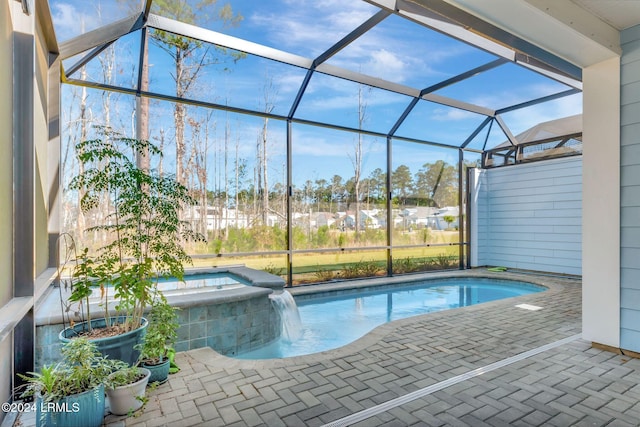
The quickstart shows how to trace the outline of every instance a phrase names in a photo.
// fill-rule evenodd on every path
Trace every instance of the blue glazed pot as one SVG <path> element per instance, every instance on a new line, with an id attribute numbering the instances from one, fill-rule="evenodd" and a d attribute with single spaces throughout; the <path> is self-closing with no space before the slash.
<path id="1" fill-rule="evenodd" d="M 150 365 L 143 362 L 142 366 L 150 371 L 151 375 L 149 380 L 149 384 L 156 382 L 160 383 L 164 383 L 168 378 L 170 366 L 170 360 L 167 358 L 165 358 L 164 362 L 156 365 Z"/>
<path id="2" fill-rule="evenodd" d="M 63 398 L 56 402 L 44 402 L 41 396 L 37 396 L 35 401 L 36 405 L 36 427 L 97 427 L 102 426 L 105 413 L 105 390 L 103 384 L 98 387 L 79 394 L 73 395 Z"/>
<path id="3" fill-rule="evenodd" d="M 100 338 L 91 340 L 97 347 L 99 351 L 110 359 L 122 360 L 130 365 L 134 365 L 137 361 L 141 352 L 133 347 L 142 343 L 149 322 L 143 318 L 141 327 L 135 330 L 126 333 L 111 337 Z M 60 332 L 59 336 L 59 340 L 64 343 L 69 342 L 72 338 L 77 336 L 82 332 L 87 330 L 87 322 L 81 322 Z M 100 318 L 91 320 L 91 328 L 104 328 L 106 324 L 105 318 Z M 111 322 L 116 321 L 121 323 L 125 320 L 124 316 L 112 317 Z"/>

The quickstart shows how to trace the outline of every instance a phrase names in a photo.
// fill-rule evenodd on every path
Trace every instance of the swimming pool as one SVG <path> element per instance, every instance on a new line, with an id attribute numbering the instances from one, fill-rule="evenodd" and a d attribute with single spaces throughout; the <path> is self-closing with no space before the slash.
<path id="1" fill-rule="evenodd" d="M 299 338 L 289 341 L 283 337 L 259 349 L 237 355 L 241 359 L 258 359 L 281 358 L 309 354 L 341 347 L 361 337 L 376 327 L 390 321 L 428 313 L 539 292 L 547 289 L 530 283 L 480 278 L 457 278 L 434 281 L 425 281 L 383 289 L 370 288 L 351 291 L 337 295 L 319 295 L 297 301 L 301 321 Z"/>

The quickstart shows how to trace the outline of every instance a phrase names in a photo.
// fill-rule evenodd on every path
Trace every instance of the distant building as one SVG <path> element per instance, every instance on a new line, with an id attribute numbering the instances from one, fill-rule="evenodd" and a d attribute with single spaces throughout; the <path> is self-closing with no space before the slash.
<path id="1" fill-rule="evenodd" d="M 459 212 L 458 207 L 446 207 L 442 208 L 430 207 L 415 207 L 413 208 L 405 208 L 395 220 L 395 225 L 406 229 L 413 228 L 430 228 L 436 230 L 444 230 L 451 227 L 457 227 L 459 223 Z M 452 216 L 456 220 L 448 224 L 444 219 L 445 216 Z"/>
<path id="2" fill-rule="evenodd" d="M 336 215 L 330 212 L 318 212 L 314 214 L 314 218 L 311 225 L 317 228 L 324 226 L 330 227 L 336 224 L 337 220 Z"/>
<path id="3" fill-rule="evenodd" d="M 207 230 L 212 231 L 230 228 L 237 228 L 244 229 L 253 226 L 256 222 L 256 218 L 248 215 L 241 210 L 211 207 L 207 207 Z M 201 219 L 201 211 L 198 207 L 194 207 L 185 212 L 185 220 L 198 221 Z M 283 219 L 275 214 L 271 213 L 267 215 L 267 226 L 271 227 L 283 223 Z"/>
<path id="4" fill-rule="evenodd" d="M 370 210 L 359 210 L 359 225 L 361 230 L 366 229 L 377 229 L 381 228 L 381 220 L 378 216 L 381 212 L 377 209 Z M 343 224 L 345 228 L 351 229 L 355 229 L 355 213 L 351 212 L 339 213 L 345 215 L 339 217 L 339 221 Z"/>
<path id="5" fill-rule="evenodd" d="M 429 223 L 434 225 L 431 228 L 439 230 L 444 230 L 448 228 L 457 228 L 459 225 L 459 207 L 443 207 L 438 210 L 435 214 L 428 218 Z M 445 216 L 450 216 L 454 218 L 454 221 L 448 224 L 444 219 Z"/>

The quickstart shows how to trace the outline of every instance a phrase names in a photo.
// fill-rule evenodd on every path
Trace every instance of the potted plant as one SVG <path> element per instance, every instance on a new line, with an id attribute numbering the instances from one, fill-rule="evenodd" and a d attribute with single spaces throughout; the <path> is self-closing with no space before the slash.
<path id="1" fill-rule="evenodd" d="M 140 358 L 141 366 L 151 371 L 150 383 L 156 382 L 161 383 L 165 382 L 168 377 L 170 369 L 170 364 L 169 353 L 172 349 L 177 337 L 177 330 L 179 326 L 177 319 L 176 308 L 170 306 L 163 294 L 159 294 L 152 307 L 149 314 L 149 324 L 142 344 L 138 346 L 141 351 Z"/>
<path id="2" fill-rule="evenodd" d="M 63 358 L 61 362 L 53 366 L 44 366 L 39 373 L 30 373 L 26 375 L 18 374 L 25 382 L 21 398 L 33 396 L 35 400 L 36 418 L 36 426 L 50 426 L 79 427 L 102 426 L 105 409 L 105 391 L 104 384 L 107 377 L 112 373 L 114 366 L 113 362 L 104 357 L 97 349 L 94 343 L 84 338 L 80 338 L 65 344 L 61 351 Z"/>
<path id="3" fill-rule="evenodd" d="M 129 414 L 141 408 L 146 400 L 146 389 L 151 373 L 148 369 L 135 366 L 128 366 L 122 361 L 119 369 L 109 375 L 106 381 L 106 393 L 109 403 L 109 408 L 110 412 L 116 415 L 124 415 Z"/>
<path id="4" fill-rule="evenodd" d="M 182 279 L 185 264 L 192 261 L 184 249 L 181 242 L 203 239 L 201 235 L 193 231 L 189 223 L 181 219 L 180 210 L 183 206 L 195 205 L 196 201 L 185 186 L 177 182 L 173 176 L 164 175 L 138 167 L 135 160 L 136 155 L 161 156 L 161 151 L 150 142 L 123 137 L 109 130 L 103 130 L 101 139 L 84 141 L 75 146 L 82 172 L 72 179 L 70 189 L 80 194 L 80 208 L 87 215 L 95 210 L 103 211 L 102 221 L 87 228 L 85 232 L 99 234 L 104 243 L 93 249 L 85 248 L 78 254 L 69 285 L 70 294 L 63 307 L 70 326 L 61 332 L 60 338 L 63 342 L 79 335 L 85 335 L 91 338 L 99 338 L 99 348 L 111 357 L 126 361 L 130 366 L 138 360 L 138 353 L 133 347 L 141 342 L 146 322 L 143 315 L 157 291 L 157 278 L 173 276 Z M 100 315 L 96 317 L 92 305 L 99 307 Z M 123 348 L 113 341 L 125 340 Z"/>

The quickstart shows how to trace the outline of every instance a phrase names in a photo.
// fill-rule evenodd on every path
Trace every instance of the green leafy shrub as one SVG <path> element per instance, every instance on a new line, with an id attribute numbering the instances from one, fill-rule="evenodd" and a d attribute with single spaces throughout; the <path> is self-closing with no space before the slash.
<path id="1" fill-rule="evenodd" d="M 158 278 L 172 276 L 182 280 L 185 264 L 192 263 L 181 242 L 203 240 L 203 236 L 193 231 L 190 223 L 181 219 L 180 207 L 195 205 L 196 201 L 190 194 L 188 189 L 171 176 L 138 168 L 134 155 L 163 156 L 159 148 L 147 141 L 127 138 L 107 129 L 103 129 L 103 138 L 83 141 L 76 145 L 77 158 L 82 165 L 82 172 L 71 180 L 70 189 L 81 193 L 80 208 L 85 213 L 104 208 L 105 199 L 109 202 L 113 209 L 107 212 L 102 223 L 88 228 L 86 232 L 101 232 L 109 237 L 105 244 L 96 249 L 96 256 L 86 248 L 79 256 L 79 262 L 74 270 L 69 303 L 76 303 L 87 321 L 88 330 L 91 331 L 91 314 L 88 310 L 91 288 L 99 287 L 106 324 L 111 326 L 107 286 L 113 286 L 113 296 L 119 300 L 115 307 L 125 320 L 119 327 L 122 333 L 141 327 L 143 312 L 152 302 Z M 65 315 L 71 311 L 67 305 Z"/>
<path id="2" fill-rule="evenodd" d="M 56 365 L 44 366 L 39 373 L 32 372 L 25 375 L 18 373 L 19 377 L 26 382 L 20 389 L 22 390 L 21 397 L 40 396 L 46 402 L 55 402 L 65 397 L 95 389 L 100 385 L 104 384 L 110 374 L 121 367 L 122 362 L 108 359 L 101 354 L 94 343 L 84 338 L 78 338 L 65 343 L 61 350 L 63 360 Z"/>
<path id="3" fill-rule="evenodd" d="M 441 253 L 433 258 L 434 266 L 439 269 L 446 269 L 454 267 L 458 261 L 458 256 L 452 255 L 445 253 Z"/>
<path id="4" fill-rule="evenodd" d="M 374 261 L 366 261 L 362 260 L 355 263 L 344 265 L 342 272 L 342 277 L 347 278 L 351 278 L 370 277 L 374 276 L 381 271 L 381 267 L 379 266 L 378 262 Z"/>
<path id="5" fill-rule="evenodd" d="M 404 273 L 408 273 L 422 270 L 423 264 L 414 259 L 410 257 L 394 260 L 393 266 L 394 272 L 400 274 Z"/>
<path id="6" fill-rule="evenodd" d="M 422 229 L 421 233 L 422 237 L 422 243 L 424 243 L 425 244 L 430 242 L 432 238 L 432 236 L 431 229 L 427 227 L 423 229 Z"/>
<path id="7" fill-rule="evenodd" d="M 316 278 L 318 282 L 325 282 L 330 281 L 336 278 L 336 273 L 334 270 L 330 269 L 324 269 L 319 266 L 318 266 L 316 271 L 314 272 L 315 278 Z"/>
<path id="8" fill-rule="evenodd" d="M 269 263 L 265 268 L 264 266 L 263 271 L 274 275 L 281 276 L 285 274 L 285 270 L 284 267 L 279 267 L 272 263 Z"/>
<path id="9" fill-rule="evenodd" d="M 167 358 L 169 350 L 173 347 L 177 338 L 177 330 L 179 327 L 177 316 L 177 308 L 172 307 L 167 301 L 164 295 L 158 294 L 149 313 L 149 324 L 142 344 L 138 346 L 140 352 L 140 360 L 149 365 L 156 365 L 162 363 Z"/>

